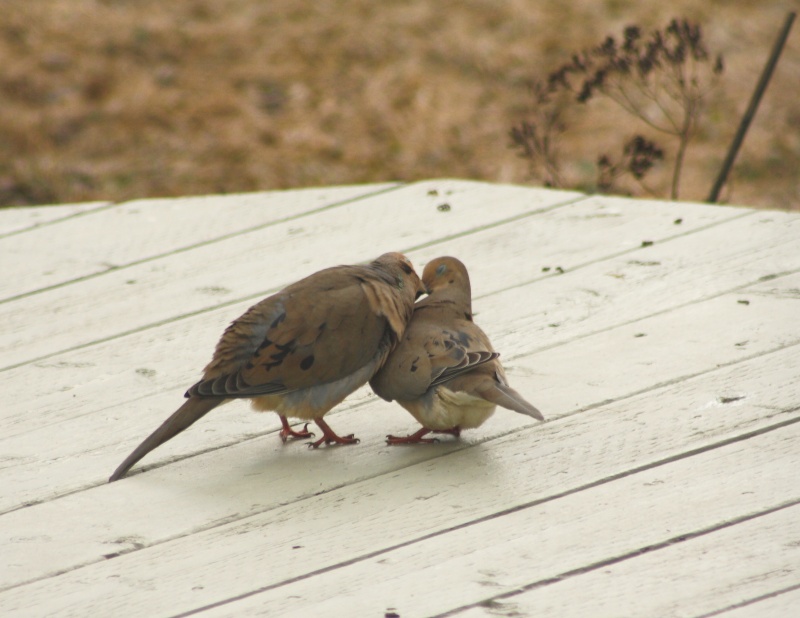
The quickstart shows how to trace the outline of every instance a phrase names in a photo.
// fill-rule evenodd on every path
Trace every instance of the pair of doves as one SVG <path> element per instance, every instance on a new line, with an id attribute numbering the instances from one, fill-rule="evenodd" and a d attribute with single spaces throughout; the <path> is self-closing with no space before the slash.
<path id="1" fill-rule="evenodd" d="M 322 418 L 325 414 L 368 381 L 376 394 L 388 401 L 395 400 L 412 414 L 423 427 L 415 433 L 404 437 L 387 436 L 388 444 L 434 442 L 425 436 L 432 432 L 459 434 L 461 429 L 478 427 L 493 413 L 497 405 L 544 421 L 542 414 L 507 384 L 504 370 L 486 334 L 472 321 L 471 290 L 466 266 L 454 257 L 438 257 L 426 265 L 421 281 L 408 258 L 399 253 L 386 253 L 367 265 L 347 265 L 328 268 L 308 276 L 251 307 L 225 330 L 201 379 L 186 392 L 187 401 L 128 456 L 110 477 L 109 482 L 122 478 L 145 455 L 184 430 L 218 405 L 237 398 L 250 399 L 254 410 L 278 412 L 282 423 L 281 439 L 312 437 L 307 424 L 299 431 L 290 428 L 287 416 L 317 423 L 323 435 L 309 446 L 316 448 L 323 444 L 351 444 L 359 441 L 352 435 L 338 436 Z M 428 296 L 415 304 L 416 299 L 427 292 Z"/>

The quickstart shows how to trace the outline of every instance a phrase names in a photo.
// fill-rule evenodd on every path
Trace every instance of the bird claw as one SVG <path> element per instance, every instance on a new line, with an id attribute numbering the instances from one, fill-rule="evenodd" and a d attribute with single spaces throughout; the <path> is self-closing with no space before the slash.
<path id="1" fill-rule="evenodd" d="M 308 422 L 304 426 L 302 431 L 296 431 L 287 425 L 280 431 L 279 435 L 283 443 L 286 443 L 290 438 L 295 439 L 310 438 L 316 435 L 312 432 L 308 431 Z"/>
<path id="2" fill-rule="evenodd" d="M 355 444 L 360 443 L 360 439 L 354 437 L 354 434 L 350 434 L 346 436 L 339 436 L 335 435 L 329 436 L 325 436 L 314 442 L 310 442 L 306 443 L 308 447 L 315 449 L 321 446 L 323 443 L 327 446 L 334 444 L 342 445 Z"/>
<path id="3" fill-rule="evenodd" d="M 323 436 L 317 441 L 307 443 L 308 447 L 316 449 L 324 443 L 327 445 L 336 444 L 346 445 L 349 444 L 356 444 L 360 442 L 360 440 L 354 437 L 354 434 L 350 434 L 342 437 L 337 435 L 327 424 L 322 418 L 314 420 L 323 432 Z"/>
<path id="4" fill-rule="evenodd" d="M 413 434 L 406 436 L 400 436 L 386 435 L 386 441 L 387 445 L 416 444 L 422 443 L 429 444 L 438 444 L 440 441 L 436 438 L 424 438 L 425 435 L 432 431 L 423 427 Z"/>

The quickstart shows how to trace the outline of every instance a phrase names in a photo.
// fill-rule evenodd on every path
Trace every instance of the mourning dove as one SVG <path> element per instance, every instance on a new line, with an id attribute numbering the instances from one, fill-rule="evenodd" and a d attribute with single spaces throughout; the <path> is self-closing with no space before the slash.
<path id="1" fill-rule="evenodd" d="M 302 431 L 291 430 L 286 417 L 314 420 L 323 432 L 323 437 L 309 445 L 315 448 L 324 443 L 350 444 L 358 441 L 352 435 L 341 437 L 335 434 L 323 419 L 323 415 L 371 378 L 403 335 L 413 312 L 414 300 L 426 291 L 409 260 L 400 253 L 386 253 L 368 265 L 342 266 L 325 269 L 295 283 L 253 306 L 227 328 L 217 345 L 211 362 L 205 367 L 203 378 L 186 392 L 187 401 L 124 460 L 110 478 L 111 482 L 123 477 L 132 466 L 149 452 L 181 432 L 218 405 L 235 398 L 251 398 L 252 408 L 262 411 L 277 411 L 283 426 L 281 439 L 311 437 L 307 423 Z"/>
<path id="2" fill-rule="evenodd" d="M 430 295 L 416 304 L 412 320 L 401 342 L 389 356 L 383 366 L 369 382 L 374 392 L 387 401 L 395 400 L 413 415 L 423 427 L 415 433 L 405 437 L 387 436 L 387 444 L 399 444 L 437 441 L 426 437 L 430 432 L 460 434 L 461 430 L 480 426 L 494 411 L 497 405 L 544 421 L 542 413 L 508 385 L 503 368 L 486 334 L 473 322 L 469 276 L 463 263 L 453 257 L 438 257 L 425 266 L 422 280 Z"/>

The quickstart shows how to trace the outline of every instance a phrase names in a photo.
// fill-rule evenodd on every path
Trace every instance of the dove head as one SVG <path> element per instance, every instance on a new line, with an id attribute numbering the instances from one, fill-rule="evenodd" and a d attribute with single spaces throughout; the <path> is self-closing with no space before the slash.
<path id="1" fill-rule="evenodd" d="M 374 266 L 394 276 L 400 286 L 413 292 L 413 299 L 419 298 L 422 294 L 426 294 L 428 291 L 417 274 L 410 260 L 404 254 L 397 252 L 390 252 L 382 255 L 372 262 Z"/>
<path id="2" fill-rule="evenodd" d="M 422 280 L 431 297 L 446 298 L 455 302 L 471 312 L 471 287 L 468 273 L 464 264 L 455 257 L 444 256 L 436 258 L 427 264 L 423 272 Z"/>

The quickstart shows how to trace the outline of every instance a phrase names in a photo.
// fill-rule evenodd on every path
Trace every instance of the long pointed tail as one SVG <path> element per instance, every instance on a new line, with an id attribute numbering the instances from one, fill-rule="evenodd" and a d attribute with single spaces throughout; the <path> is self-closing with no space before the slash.
<path id="1" fill-rule="evenodd" d="M 120 465 L 109 478 L 109 483 L 120 479 L 128 472 L 130 468 L 151 451 L 186 429 L 211 410 L 226 400 L 220 397 L 190 397 L 186 402 L 136 448 Z"/>
<path id="2" fill-rule="evenodd" d="M 512 388 L 503 384 L 495 383 L 493 388 L 488 389 L 480 394 L 489 401 L 503 407 L 532 417 L 541 421 L 545 420 L 540 411 L 534 406 L 528 402 L 516 391 Z"/>

